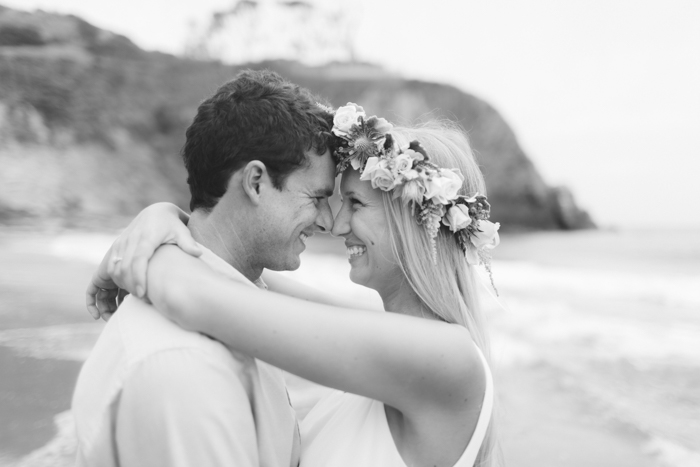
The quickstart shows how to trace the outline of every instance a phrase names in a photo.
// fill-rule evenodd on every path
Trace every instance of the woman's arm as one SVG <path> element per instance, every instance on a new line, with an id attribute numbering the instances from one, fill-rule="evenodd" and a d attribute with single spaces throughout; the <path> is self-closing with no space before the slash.
<path id="1" fill-rule="evenodd" d="M 170 243 L 176 244 L 186 252 L 197 258 L 202 252 L 186 226 L 190 217 L 174 204 L 163 202 L 154 204 L 144 209 L 129 225 L 106 253 L 91 280 L 86 291 L 86 307 L 94 319 L 102 318 L 106 320 L 115 312 L 122 298 L 130 292 L 139 297 L 144 297 L 147 286 L 146 268 L 149 260 L 160 245 Z M 264 279 L 272 291 L 311 301 L 339 306 L 344 305 L 337 298 L 274 272 L 265 272 Z"/>
<path id="2" fill-rule="evenodd" d="M 123 297 L 126 290 L 140 297 L 144 297 L 146 290 L 146 273 L 148 261 L 159 246 L 166 243 L 175 243 L 186 252 L 194 256 L 199 256 L 202 252 L 192 237 L 186 225 L 190 217 L 175 205 L 163 202 L 154 204 L 141 211 L 114 243 L 104 256 L 86 291 L 86 304 L 89 312 L 96 320 L 100 317 L 107 320 L 118 307 L 118 297 Z"/>
<path id="3" fill-rule="evenodd" d="M 262 275 L 264 281 L 270 291 L 304 300 L 337 307 L 352 307 L 348 302 L 332 294 L 302 283 L 296 280 L 274 271 L 265 270 Z"/>
<path id="4" fill-rule="evenodd" d="M 222 278 L 201 262 L 173 246 L 163 246 L 153 257 L 148 267 L 149 297 L 156 308 L 187 329 L 196 330 L 213 337 L 233 348 L 283 369 L 324 385 L 359 394 L 382 401 L 402 411 L 429 410 L 438 405 L 442 408 L 462 407 L 467 389 L 476 369 L 482 369 L 468 330 L 460 326 L 392 313 L 382 313 L 331 307 L 259 290 Z"/>

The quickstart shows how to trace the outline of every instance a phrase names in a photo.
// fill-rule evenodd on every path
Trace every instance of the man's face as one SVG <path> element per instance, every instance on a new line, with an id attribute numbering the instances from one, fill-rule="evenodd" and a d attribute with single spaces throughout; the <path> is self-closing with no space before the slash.
<path id="1" fill-rule="evenodd" d="M 261 237 L 263 241 L 259 246 L 264 268 L 275 270 L 296 270 L 300 265 L 300 254 L 305 250 L 305 240 L 319 230 L 329 232 L 334 222 L 328 199 L 333 193 L 335 182 L 334 177 L 335 165 L 329 152 L 321 155 L 312 150 L 306 153 L 308 162 L 306 166 L 296 170 L 287 177 L 281 191 L 274 190 L 265 201 L 264 213 L 265 217 L 265 231 Z"/>

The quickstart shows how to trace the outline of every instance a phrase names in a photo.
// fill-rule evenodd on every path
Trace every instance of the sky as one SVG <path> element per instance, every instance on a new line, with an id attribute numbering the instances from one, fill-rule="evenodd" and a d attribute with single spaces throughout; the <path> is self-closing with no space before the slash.
<path id="1" fill-rule="evenodd" d="M 700 2 L 693 0 L 466 0 L 409 1 L 405 0 L 356 0 L 352 2 L 314 0 L 324 8 L 342 8 L 351 17 L 357 59 L 378 63 L 402 76 L 452 84 L 490 102 L 511 125 L 528 156 L 533 160 L 548 184 L 569 186 L 582 208 L 587 209 L 601 226 L 623 228 L 700 228 L 700 210 L 691 203 L 700 197 L 700 65 Z M 0 0 L 0 4 L 26 10 L 37 9 L 78 15 L 97 26 L 123 34 L 145 49 L 181 54 L 193 24 L 203 24 L 212 12 L 234 5 L 237 0 Z"/>

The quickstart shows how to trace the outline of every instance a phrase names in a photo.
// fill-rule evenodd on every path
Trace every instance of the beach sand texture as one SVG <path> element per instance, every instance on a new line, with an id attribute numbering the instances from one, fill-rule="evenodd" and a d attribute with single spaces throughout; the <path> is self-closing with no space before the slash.
<path id="1" fill-rule="evenodd" d="M 508 466 L 700 466 L 700 232 L 580 232 L 524 234 L 504 237 L 494 262 L 494 277 L 501 296 L 496 299 L 488 288 L 485 274 L 482 300 L 493 325 L 492 361 L 499 397 L 499 430 Z M 75 445 L 70 408 L 71 392 L 80 367 L 104 325 L 93 322 L 85 310 L 83 293 L 90 274 L 115 235 L 73 232 L 50 234 L 0 231 L 0 466 L 72 466 Z M 380 307 L 377 294 L 347 281 L 348 263 L 342 255 L 342 241 L 318 240 L 309 244 L 300 269 L 288 275 L 347 297 L 359 307 Z M 292 396 L 301 407 L 312 403 L 315 393 L 296 391 L 299 381 L 292 381 Z"/>

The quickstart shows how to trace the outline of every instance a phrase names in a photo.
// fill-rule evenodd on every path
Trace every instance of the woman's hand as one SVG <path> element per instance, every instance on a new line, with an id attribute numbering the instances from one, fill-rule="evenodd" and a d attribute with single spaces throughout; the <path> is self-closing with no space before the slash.
<path id="1" fill-rule="evenodd" d="M 129 225 L 114 243 L 105 255 L 86 290 L 86 307 L 94 319 L 102 318 L 108 320 L 126 294 L 132 293 L 141 298 L 145 297 L 147 281 L 146 277 L 148 261 L 159 246 L 168 243 L 176 244 L 185 252 L 198 258 L 203 252 L 192 237 L 186 225 L 190 217 L 176 206 L 170 203 L 157 203 L 144 209 Z"/>

